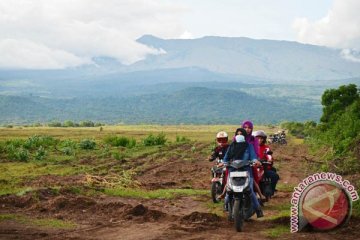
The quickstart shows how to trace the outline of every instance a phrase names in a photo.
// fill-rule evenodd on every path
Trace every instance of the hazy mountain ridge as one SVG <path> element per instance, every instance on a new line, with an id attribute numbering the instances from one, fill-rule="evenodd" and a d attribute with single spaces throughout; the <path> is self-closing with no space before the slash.
<path id="1" fill-rule="evenodd" d="M 191 123 L 238 123 L 239 119 L 250 118 L 259 123 L 276 123 L 285 120 L 316 120 L 319 116 L 320 111 L 319 107 L 313 106 L 306 104 L 297 104 L 296 108 L 293 104 L 288 104 L 285 99 L 282 101 L 270 98 L 261 98 L 249 95 L 243 92 L 230 90 L 212 89 L 201 87 L 193 87 L 167 94 L 153 94 L 129 97 L 125 98 L 117 97 L 89 98 L 59 99 L 50 99 L 38 97 L 0 96 L 0 109 L 2 109 L 0 117 L 0 122 L 7 123 L 25 123 L 59 121 L 72 120 L 76 121 L 87 120 L 99 121 L 109 123 L 117 123 L 121 122 L 130 123 L 157 123 L 168 124 Z"/>
<path id="2" fill-rule="evenodd" d="M 195 66 L 217 72 L 255 76 L 261 78 L 277 80 L 300 80 L 304 81 L 324 79 L 336 79 L 358 77 L 360 76 L 360 62 L 353 62 L 343 58 L 341 52 L 342 50 L 294 42 L 269 40 L 257 40 L 246 38 L 208 37 L 186 40 L 175 39 L 166 40 L 147 35 L 137 40 L 141 43 L 163 50 L 167 53 L 148 57 L 144 60 L 133 64 L 132 69 L 148 69 L 171 68 Z"/>

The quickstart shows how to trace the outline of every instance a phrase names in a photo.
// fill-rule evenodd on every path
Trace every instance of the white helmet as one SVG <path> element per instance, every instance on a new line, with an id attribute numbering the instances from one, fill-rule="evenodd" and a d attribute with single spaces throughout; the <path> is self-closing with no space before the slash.
<path id="1" fill-rule="evenodd" d="M 221 131 L 217 133 L 216 138 L 228 138 L 228 134 L 224 131 Z"/>
<path id="2" fill-rule="evenodd" d="M 258 137 L 262 137 L 266 138 L 267 137 L 266 133 L 262 130 L 257 130 L 259 131 L 255 131 L 253 134 L 253 136 Z"/>
<path id="3" fill-rule="evenodd" d="M 221 131 L 217 133 L 216 137 L 216 141 L 218 145 L 223 147 L 227 145 L 228 143 L 228 135 L 225 131 Z"/>

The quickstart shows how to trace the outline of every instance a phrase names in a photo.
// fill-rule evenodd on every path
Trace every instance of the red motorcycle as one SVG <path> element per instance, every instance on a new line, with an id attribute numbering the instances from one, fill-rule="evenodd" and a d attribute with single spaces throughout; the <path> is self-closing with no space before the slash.
<path id="1" fill-rule="evenodd" d="M 271 183 L 271 179 L 267 177 L 265 177 L 265 171 L 270 170 L 272 166 L 272 163 L 268 162 L 265 160 L 261 160 L 261 165 L 259 166 L 253 166 L 253 169 L 254 181 L 259 185 L 261 193 L 266 197 L 266 201 L 269 201 L 273 193 L 272 192 Z"/>

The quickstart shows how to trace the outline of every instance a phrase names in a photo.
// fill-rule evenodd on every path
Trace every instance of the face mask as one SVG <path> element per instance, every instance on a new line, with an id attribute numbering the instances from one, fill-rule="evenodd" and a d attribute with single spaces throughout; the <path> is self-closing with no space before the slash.
<path id="1" fill-rule="evenodd" d="M 240 143 L 238 142 L 244 142 L 245 141 L 245 137 L 242 135 L 236 135 L 235 138 L 236 142 Z"/>

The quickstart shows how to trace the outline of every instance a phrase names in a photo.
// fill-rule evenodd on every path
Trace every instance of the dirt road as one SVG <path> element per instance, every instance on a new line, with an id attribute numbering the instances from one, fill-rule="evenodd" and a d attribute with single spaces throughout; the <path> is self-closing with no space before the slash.
<path id="1" fill-rule="evenodd" d="M 75 228 L 63 229 L 38 227 L 20 220 L 3 219 L 0 223 L 0 239 L 156 239 L 265 239 L 269 238 L 286 239 L 356 239 L 360 228 L 360 221 L 352 218 L 348 226 L 331 232 L 304 232 L 293 234 L 289 233 L 289 224 L 290 198 L 293 186 L 297 185 L 304 177 L 311 173 L 306 163 L 310 159 L 314 159 L 303 145 L 291 145 L 273 147 L 277 167 L 281 177 L 276 195 L 264 208 L 265 217 L 257 220 L 254 215 L 251 220 L 244 223 L 244 232 L 236 233 L 231 222 L 227 222 L 226 213 L 222 211 L 222 204 L 212 204 L 209 196 L 202 195 L 196 196 L 179 197 L 174 199 L 148 199 L 111 197 L 104 195 L 96 196 L 80 196 L 70 191 L 55 192 L 50 189 L 39 190 L 36 194 L 30 193 L 23 196 L 6 196 L 0 197 L 0 214 L 20 214 L 31 217 L 63 219 L 77 223 Z M 186 160 L 179 154 L 160 164 L 154 163 L 147 166 L 141 174 L 136 177 L 142 188 L 154 190 L 167 188 L 176 189 L 180 188 L 209 189 L 210 183 L 210 171 L 211 163 L 205 161 L 206 156 L 199 150 L 194 159 Z M 56 178 L 49 176 L 37 182 L 58 181 L 63 183 L 76 184 L 81 181 L 82 176 Z M 188 150 L 186 145 L 177 147 L 179 152 Z M 197 145 L 198 150 L 210 147 L 206 145 Z M 138 158 L 139 162 L 145 161 Z"/>

